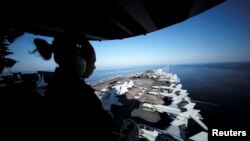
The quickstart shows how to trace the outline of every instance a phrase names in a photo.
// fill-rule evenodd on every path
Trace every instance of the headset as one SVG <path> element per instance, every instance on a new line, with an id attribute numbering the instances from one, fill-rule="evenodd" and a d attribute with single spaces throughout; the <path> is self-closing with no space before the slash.
<path id="1" fill-rule="evenodd" d="M 87 55 L 89 52 L 88 47 L 93 48 L 86 38 L 87 37 L 81 36 L 83 35 L 77 36 L 79 35 L 72 34 L 68 33 L 70 34 L 64 35 L 66 36 L 62 38 L 67 38 L 64 40 L 69 40 L 69 42 L 66 41 L 66 45 L 67 43 L 69 47 L 70 45 L 72 49 L 72 52 L 68 54 L 72 54 L 69 61 L 70 64 L 69 64 L 72 70 L 72 74 L 73 73 L 79 77 L 89 76 L 88 68 L 87 67 L 89 66 L 88 62 L 89 60 L 85 57 L 88 57 L 84 55 Z"/>

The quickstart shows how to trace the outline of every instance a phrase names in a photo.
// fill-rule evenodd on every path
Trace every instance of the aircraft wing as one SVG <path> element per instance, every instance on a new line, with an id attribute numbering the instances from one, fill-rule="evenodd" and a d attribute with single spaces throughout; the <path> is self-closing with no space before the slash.
<path id="1" fill-rule="evenodd" d="M 208 141 L 208 133 L 207 132 L 203 132 L 203 131 L 199 133 L 194 135 L 195 136 L 190 137 L 189 139 L 192 141 Z"/>
<path id="2" fill-rule="evenodd" d="M 203 129 L 208 130 L 208 128 L 198 117 L 194 115 L 190 115 L 190 117 L 198 123 Z"/>
<path id="3" fill-rule="evenodd" d="M 185 134 L 182 128 L 182 126 L 180 126 L 170 125 L 170 126 L 166 128 L 163 132 L 166 134 L 169 134 L 177 140 L 180 141 L 184 141 Z"/>
<path id="4" fill-rule="evenodd" d="M 103 1 L 97 0 L 88 0 L 71 2 L 65 1 L 56 2 L 48 1 L 11 1 L 1 2 L 1 7 L 0 12 L 2 13 L 0 31 L 5 32 L 11 30 L 49 36 L 55 36 L 65 32 L 76 32 L 85 36 L 90 40 L 102 40 L 121 39 L 149 33 L 172 25 L 183 21 L 207 10 L 223 2 L 225 0 L 107 0 Z M 16 5 L 15 8 L 11 5 Z"/>

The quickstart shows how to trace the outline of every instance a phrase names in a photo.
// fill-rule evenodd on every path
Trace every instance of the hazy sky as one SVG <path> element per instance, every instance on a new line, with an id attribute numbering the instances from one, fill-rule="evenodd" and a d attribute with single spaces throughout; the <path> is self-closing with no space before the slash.
<path id="1" fill-rule="evenodd" d="M 145 36 L 144 35 L 120 40 L 102 41 L 95 41 L 91 42 L 96 51 L 97 58 L 96 67 L 113 66 L 144 65 L 163 64 L 176 64 L 197 63 L 220 62 L 227 62 L 250 61 L 250 0 L 228 0 L 225 2 L 207 11 L 189 19 L 183 22 L 158 31 L 150 33 Z M 21 62 L 12 67 L 14 71 L 19 70 L 29 70 L 33 67 L 33 70 L 53 70 L 56 65 L 53 61 L 45 61 L 40 58 L 38 54 L 29 54 L 28 51 L 32 51 L 34 48 L 33 40 L 35 36 L 28 34 L 23 37 L 19 38 L 16 42 L 11 45 L 10 48 L 15 54 L 9 56 Z M 51 43 L 52 38 L 45 38 Z"/>

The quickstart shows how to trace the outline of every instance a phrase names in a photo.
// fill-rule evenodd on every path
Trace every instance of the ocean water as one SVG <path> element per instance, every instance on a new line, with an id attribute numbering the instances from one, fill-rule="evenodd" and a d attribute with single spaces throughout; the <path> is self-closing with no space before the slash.
<path id="1" fill-rule="evenodd" d="M 250 128 L 249 124 L 250 116 L 249 114 L 250 110 L 250 63 L 219 63 L 215 64 L 206 64 L 184 65 L 175 65 L 169 66 L 169 71 L 177 74 L 180 79 L 183 86 L 188 92 L 191 99 L 197 103 L 196 108 L 201 110 L 201 115 L 203 116 L 205 124 L 211 129 L 230 130 L 230 129 L 238 131 L 247 130 Z M 142 66 L 136 67 L 114 69 L 98 70 L 86 81 L 90 82 L 114 76 L 133 73 L 140 72 L 151 69 L 163 68 L 165 66 Z"/>
<path id="2" fill-rule="evenodd" d="M 196 108 L 201 110 L 201 113 L 204 118 L 204 122 L 208 125 L 209 129 L 231 130 L 230 129 L 238 131 L 247 130 L 250 128 L 249 124 L 250 116 L 249 114 L 250 110 L 250 63 L 219 63 L 217 64 L 210 64 L 188 65 L 178 65 L 170 67 L 170 72 L 176 73 L 179 77 L 185 89 L 187 89 L 192 100 L 198 100 Z"/>

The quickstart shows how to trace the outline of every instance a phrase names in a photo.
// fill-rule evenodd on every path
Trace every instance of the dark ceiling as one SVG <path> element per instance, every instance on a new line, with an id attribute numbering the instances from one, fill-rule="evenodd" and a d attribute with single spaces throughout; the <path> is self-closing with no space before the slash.
<path id="1" fill-rule="evenodd" d="M 61 1 L 59 2 L 43 1 L 23 2 L 25 1 L 17 2 L 9 2 L 1 5 L 1 11 L 2 14 L 1 19 L 1 30 L 11 30 L 49 36 L 54 36 L 66 32 L 75 32 L 80 33 L 91 40 L 100 40 L 121 39 L 149 33 L 169 26 L 183 21 L 206 10 L 223 2 L 225 0 L 81 0 L 83 1 L 72 2 L 74 1 L 66 2 Z"/>

